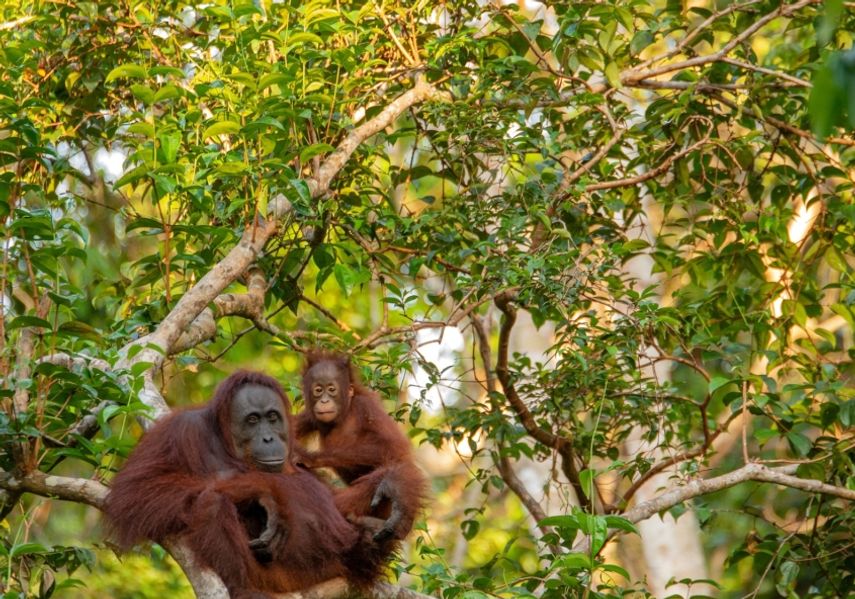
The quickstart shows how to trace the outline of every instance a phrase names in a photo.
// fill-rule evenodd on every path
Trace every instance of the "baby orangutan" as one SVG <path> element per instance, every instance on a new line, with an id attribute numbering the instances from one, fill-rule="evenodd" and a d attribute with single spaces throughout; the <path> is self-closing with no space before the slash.
<path id="1" fill-rule="evenodd" d="M 423 502 L 426 484 L 424 477 L 414 461 L 410 442 L 398 425 L 384 410 L 376 393 L 361 385 L 348 358 L 340 354 L 313 352 L 308 355 L 302 378 L 304 409 L 297 417 L 296 436 L 303 441 L 314 431 L 319 434 L 320 450 L 314 453 L 301 449 L 303 464 L 311 468 L 330 467 L 349 486 L 336 492 L 335 501 L 340 512 L 355 517 L 370 516 L 383 519 L 386 523 L 374 536 L 375 542 L 390 538 L 403 539 L 411 530 L 417 513 Z"/>

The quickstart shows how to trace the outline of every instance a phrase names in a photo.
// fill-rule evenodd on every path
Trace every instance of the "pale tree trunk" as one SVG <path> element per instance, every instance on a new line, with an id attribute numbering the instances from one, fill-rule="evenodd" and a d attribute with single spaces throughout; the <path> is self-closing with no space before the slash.
<path id="1" fill-rule="evenodd" d="M 649 591 L 656 597 L 675 595 L 687 597 L 692 593 L 713 594 L 714 590 L 710 585 L 700 585 L 668 584 L 672 580 L 708 578 L 707 567 L 700 538 L 700 527 L 693 511 L 689 510 L 676 519 L 669 513 L 660 518 L 655 516 L 637 524 L 640 535 L 643 564 L 633 564 L 631 570 L 644 572 Z M 638 290 L 654 285 L 658 286 L 658 299 L 660 303 L 667 302 L 663 281 L 653 275 L 653 259 L 647 255 L 640 255 L 627 262 L 625 268 L 635 281 Z M 657 462 L 671 456 L 661 447 L 663 440 L 660 435 L 652 443 L 642 441 L 643 430 L 636 430 L 625 444 L 625 454 L 631 458 L 643 453 Z M 672 478 L 676 473 L 676 466 L 664 470 L 652 478 L 637 491 L 634 498 L 636 505 L 650 499 L 672 486 Z M 643 208 L 639 223 L 630 229 L 630 236 L 636 236 L 652 244 L 655 240 L 655 223 L 650 221 L 657 216 L 655 202 L 649 197 L 643 200 Z M 669 362 L 652 360 L 653 356 L 649 355 L 650 360 L 640 360 L 643 375 L 662 386 L 670 380 L 670 366 Z"/>
<path id="2" fill-rule="evenodd" d="M 536 461 L 521 456 L 514 464 L 519 478 L 529 492 L 540 504 L 547 515 L 555 515 L 568 513 L 571 506 L 581 505 L 570 484 L 566 479 L 554 460 Z M 530 314 L 524 310 L 519 310 L 516 323 L 510 336 L 510 349 L 512 353 L 516 352 L 526 355 L 534 362 L 547 362 L 549 358 L 549 350 L 555 342 L 555 332 L 554 323 L 546 322 L 540 328 L 536 327 Z"/>

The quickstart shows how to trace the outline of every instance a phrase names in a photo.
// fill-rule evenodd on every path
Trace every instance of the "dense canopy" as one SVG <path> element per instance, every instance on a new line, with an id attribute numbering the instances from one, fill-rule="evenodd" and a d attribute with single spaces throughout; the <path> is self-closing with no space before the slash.
<path id="1" fill-rule="evenodd" d="M 318 347 L 347 352 L 410 436 L 433 495 L 406 547 L 389 568 L 393 584 L 444 599 L 494 597 L 619 597 L 632 593 L 772 597 L 843 597 L 855 584 L 853 329 L 855 325 L 855 64 L 853 3 L 840 0 L 471 1 L 215 0 L 201 4 L 177 0 L 0 1 L 0 508 L 0 590 L 5 597 L 193 595 L 167 554 L 176 559 L 199 596 L 223 587 L 195 567 L 180 542 L 115 559 L 97 522 L 110 480 L 149 422 L 173 407 L 207 401 L 217 383 L 238 368 L 256 368 L 276 377 L 299 403 L 301 354 Z"/>

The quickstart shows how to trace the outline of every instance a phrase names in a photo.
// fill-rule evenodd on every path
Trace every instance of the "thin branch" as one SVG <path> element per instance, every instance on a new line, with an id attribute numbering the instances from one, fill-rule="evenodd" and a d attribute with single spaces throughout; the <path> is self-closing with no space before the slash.
<path id="1" fill-rule="evenodd" d="M 739 417 L 739 413 L 735 412 L 730 415 L 725 422 L 707 437 L 701 446 L 684 452 L 666 459 L 654 465 L 635 481 L 631 485 L 623 495 L 620 505 L 626 505 L 639 489 L 657 474 L 669 467 L 695 458 L 706 454 L 706 453 L 720 435 L 728 429 L 732 421 Z"/>
<path id="2" fill-rule="evenodd" d="M 704 138 L 682 150 L 668 157 L 660 164 L 652 169 L 634 177 L 596 183 L 586 186 L 586 191 L 594 191 L 612 189 L 620 187 L 632 186 L 657 177 L 668 170 L 675 161 L 688 155 L 701 147 L 709 141 L 709 132 Z"/>
<path id="3" fill-rule="evenodd" d="M 742 3 L 733 3 L 726 7 L 712 14 L 691 31 L 670 50 L 664 55 L 653 57 L 643 62 L 635 68 L 641 69 L 646 68 L 655 63 L 672 58 L 682 52 L 697 36 L 705 31 L 709 26 L 722 17 L 759 3 L 761 0 L 752 0 Z"/>
<path id="4" fill-rule="evenodd" d="M 411 335 L 419 330 L 435 328 L 441 328 L 457 326 L 463 319 L 468 317 L 474 310 L 491 299 L 490 296 L 486 296 L 468 305 L 465 309 L 453 313 L 446 321 L 417 321 L 410 325 L 395 327 L 382 327 L 371 334 L 354 346 L 353 351 L 355 352 L 363 348 L 372 348 L 379 344 L 382 339 L 389 338 L 397 338 L 403 335 Z"/>
<path id="5" fill-rule="evenodd" d="M 773 116 L 762 115 L 747 107 L 739 105 L 735 102 L 726 98 L 720 93 L 713 91 L 710 93 L 716 100 L 732 109 L 737 111 L 752 118 L 760 120 L 765 122 L 780 130 L 785 131 L 812 142 L 819 143 L 816 137 L 810 132 L 794 126 Z M 829 136 L 822 140 L 827 144 L 836 144 L 848 146 L 855 146 L 855 140 L 846 138 Z"/>
<path id="6" fill-rule="evenodd" d="M 788 74 L 752 64 L 732 58 L 722 58 L 722 62 L 748 70 L 772 76 L 789 82 L 801 87 L 812 88 L 811 82 L 805 80 Z"/>
<path id="7" fill-rule="evenodd" d="M 516 495 L 535 521 L 539 529 L 545 534 L 552 532 L 551 528 L 538 524 L 546 518 L 546 514 L 540 504 L 531 494 L 517 475 L 507 457 L 502 454 L 502 446 L 497 448 L 497 454 L 494 458 L 494 462 L 503 480 L 510 490 Z M 479 352 L 484 369 L 489 402 L 494 410 L 500 409 L 494 397 L 496 386 L 495 378 L 492 371 L 492 359 L 488 335 L 482 319 L 476 314 L 471 314 L 470 321 L 477 336 Z M 557 553 L 559 548 L 553 547 L 553 551 Z"/>
<path id="8" fill-rule="evenodd" d="M 303 294 L 299 294 L 299 300 L 306 303 L 318 311 L 331 321 L 336 327 L 345 332 L 352 332 L 357 339 L 360 339 L 360 336 L 350 328 L 347 324 L 340 320 L 331 312 L 317 302 L 308 297 Z"/>
<path id="9" fill-rule="evenodd" d="M 730 40 L 719 50 L 711 54 L 699 56 L 649 69 L 633 69 L 621 74 L 621 84 L 629 86 L 633 86 L 646 79 L 681 70 L 723 60 L 734 48 L 749 38 L 776 18 L 789 16 L 807 6 L 813 4 L 817 4 L 821 0 L 801 0 L 793 4 L 782 4 L 775 10 L 759 18 L 741 32 Z"/>
<path id="10" fill-rule="evenodd" d="M 0 31 L 4 31 L 13 29 L 19 26 L 24 25 L 28 23 L 36 18 L 35 16 L 26 16 L 13 20 L 0 23 Z"/>

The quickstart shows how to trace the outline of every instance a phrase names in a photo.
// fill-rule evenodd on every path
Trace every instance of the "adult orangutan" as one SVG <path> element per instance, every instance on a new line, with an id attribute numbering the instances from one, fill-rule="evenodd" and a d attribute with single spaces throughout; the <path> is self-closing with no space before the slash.
<path id="1" fill-rule="evenodd" d="M 389 538 L 402 539 L 411 531 L 416 514 L 423 503 L 426 485 L 424 477 L 414 461 L 410 442 L 398 425 L 384 410 L 377 394 L 360 383 L 348 358 L 340 354 L 313 351 L 307 356 L 302 379 L 304 410 L 297 416 L 297 438 L 304 441 L 313 431 L 319 434 L 320 450 L 314 453 L 301 448 L 301 462 L 312 468 L 329 467 L 349 486 L 336 492 L 335 503 L 343 514 L 380 517 L 386 522 L 373 538 L 378 542 Z"/>
<path id="2" fill-rule="evenodd" d="M 158 422 L 142 439 L 112 483 L 105 510 L 118 544 L 126 548 L 143 539 L 161 542 L 174 535 L 185 541 L 201 564 L 217 572 L 233 597 L 268 597 L 266 593 L 298 590 L 340 575 L 357 584 L 366 584 L 375 579 L 392 546 L 370 538 L 380 527 L 369 517 L 353 525 L 337 510 L 331 490 L 309 472 L 292 464 L 292 425 L 289 402 L 277 382 L 265 374 L 243 371 L 232 374 L 219 385 L 212 400 L 206 405 L 178 411 Z"/>

